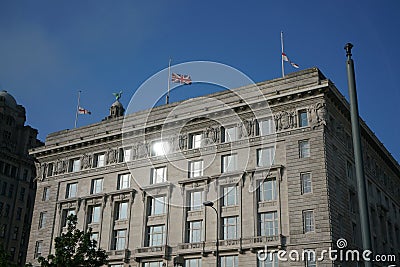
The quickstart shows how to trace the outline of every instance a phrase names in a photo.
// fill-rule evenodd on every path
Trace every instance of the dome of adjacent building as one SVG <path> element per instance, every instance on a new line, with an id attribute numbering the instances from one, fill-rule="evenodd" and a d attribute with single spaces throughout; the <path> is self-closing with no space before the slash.
<path id="1" fill-rule="evenodd" d="M 8 91 L 3 90 L 1 91 L 0 92 L 0 104 L 3 103 L 7 106 L 11 108 L 16 109 L 17 105 L 17 103 L 14 97 L 7 92 Z"/>

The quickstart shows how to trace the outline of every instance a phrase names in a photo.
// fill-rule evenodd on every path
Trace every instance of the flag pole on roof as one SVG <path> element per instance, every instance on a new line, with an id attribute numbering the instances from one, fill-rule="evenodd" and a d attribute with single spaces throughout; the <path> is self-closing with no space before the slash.
<path id="1" fill-rule="evenodd" d="M 90 111 L 86 109 L 81 107 L 80 104 L 80 96 L 81 92 L 79 89 L 78 94 L 78 100 L 76 112 L 74 128 L 78 127 L 77 126 L 78 116 L 80 114 L 91 114 L 91 112 Z"/>
<path id="2" fill-rule="evenodd" d="M 290 63 L 292 67 L 297 68 L 299 68 L 299 65 L 291 61 L 290 61 L 288 57 L 284 51 L 283 35 L 283 31 L 281 31 L 281 57 L 282 73 L 282 77 L 286 76 L 285 75 L 284 68 L 284 63 L 285 61 Z"/>
<path id="3" fill-rule="evenodd" d="M 170 76 L 171 78 L 170 70 L 171 62 L 171 58 L 169 59 L 168 72 L 168 86 L 166 98 L 166 104 L 169 104 L 169 100 L 170 88 Z"/>

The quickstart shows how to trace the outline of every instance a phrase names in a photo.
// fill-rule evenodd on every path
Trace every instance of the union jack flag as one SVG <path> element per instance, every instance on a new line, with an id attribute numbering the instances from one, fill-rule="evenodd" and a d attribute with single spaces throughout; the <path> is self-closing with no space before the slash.
<path id="1" fill-rule="evenodd" d="M 88 110 L 81 107 L 78 107 L 78 114 L 90 114 L 92 113 Z"/>
<path id="2" fill-rule="evenodd" d="M 192 83 L 191 77 L 188 75 L 184 75 L 180 74 L 172 73 L 171 81 L 175 83 L 177 83 L 189 85 Z"/>

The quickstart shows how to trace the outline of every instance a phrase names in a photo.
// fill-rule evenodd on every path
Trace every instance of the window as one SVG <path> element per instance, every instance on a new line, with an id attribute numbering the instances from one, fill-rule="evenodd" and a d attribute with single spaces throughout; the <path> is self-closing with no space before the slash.
<path id="1" fill-rule="evenodd" d="M 299 123 L 299 127 L 304 127 L 308 126 L 308 117 L 307 110 L 300 110 L 298 113 Z"/>
<path id="2" fill-rule="evenodd" d="M 23 187 L 22 186 L 20 190 L 19 199 L 20 201 L 24 201 L 25 195 L 25 188 Z"/>
<path id="3" fill-rule="evenodd" d="M 233 142 L 237 140 L 238 140 L 238 134 L 237 127 L 227 127 L 229 128 L 225 128 L 224 133 L 224 142 Z"/>
<path id="4" fill-rule="evenodd" d="M 163 245 L 165 237 L 165 232 L 164 234 L 165 228 L 164 230 L 165 226 L 163 225 L 158 225 L 156 226 L 151 226 L 147 229 L 149 229 L 148 236 L 148 245 L 149 247 L 154 246 L 159 246 Z"/>
<path id="5" fill-rule="evenodd" d="M 169 143 L 165 141 L 155 141 L 157 142 L 153 142 L 151 146 L 151 152 L 150 150 L 151 156 L 163 156 L 168 154 L 169 152 Z"/>
<path id="6" fill-rule="evenodd" d="M 16 220 L 20 221 L 22 216 L 22 208 L 20 207 L 17 208 L 16 216 Z M 0 217 L 1 215 L 1 209 L 0 211 Z"/>
<path id="7" fill-rule="evenodd" d="M 151 197 L 150 200 L 150 216 L 165 214 L 166 213 L 165 196 L 160 196 L 158 197 Z"/>
<path id="8" fill-rule="evenodd" d="M 3 185 L 1 189 L 1 195 L 5 196 L 6 194 L 7 186 L 7 182 L 3 182 Z"/>
<path id="9" fill-rule="evenodd" d="M 91 190 L 91 194 L 97 194 L 102 192 L 103 190 L 103 178 L 99 178 L 97 179 L 93 179 L 92 181 Z"/>
<path id="10" fill-rule="evenodd" d="M 117 188 L 118 190 L 130 188 L 130 174 L 120 174 L 118 177 L 118 184 Z"/>
<path id="11" fill-rule="evenodd" d="M 305 210 L 307 211 L 303 211 L 303 223 L 304 233 L 313 232 L 314 230 L 314 214 L 312 210 Z"/>
<path id="12" fill-rule="evenodd" d="M 198 210 L 200 210 L 202 207 L 203 200 L 202 191 L 192 191 L 194 192 L 190 192 L 190 207 L 189 207 L 191 211 Z"/>
<path id="13" fill-rule="evenodd" d="M 124 250 L 125 248 L 126 238 L 127 230 L 126 229 L 122 229 L 120 230 L 115 230 L 114 233 L 115 238 L 114 239 L 115 245 L 114 249 L 117 250 Z"/>
<path id="14" fill-rule="evenodd" d="M 266 148 L 258 149 L 257 152 L 257 166 L 260 167 L 269 167 L 273 164 L 275 151 L 273 147 L 268 147 L 270 148 Z"/>
<path id="15" fill-rule="evenodd" d="M 8 193 L 8 197 L 11 198 L 12 198 L 14 189 L 14 185 L 12 184 L 11 183 L 9 189 Z"/>
<path id="16" fill-rule="evenodd" d="M 161 183 L 166 181 L 166 172 L 167 170 L 165 166 L 161 167 L 154 168 L 152 169 L 151 178 L 151 184 Z"/>
<path id="17" fill-rule="evenodd" d="M 118 202 L 116 205 L 116 220 L 124 220 L 128 219 L 128 202 L 126 201 L 122 202 Z"/>
<path id="18" fill-rule="evenodd" d="M 43 188 L 42 201 L 48 201 L 49 199 L 50 193 L 50 189 L 49 187 L 45 187 Z"/>
<path id="19" fill-rule="evenodd" d="M 354 178 L 354 164 L 352 162 L 348 161 L 347 160 L 346 167 L 346 175 L 349 180 L 353 180 Z"/>
<path id="20" fill-rule="evenodd" d="M 10 260 L 13 261 L 14 260 L 16 247 L 11 247 L 10 250 Z"/>
<path id="21" fill-rule="evenodd" d="M 268 118 L 266 119 L 260 120 L 258 123 L 258 135 L 263 136 L 268 135 L 274 133 L 274 124 L 272 118 Z"/>
<path id="22" fill-rule="evenodd" d="M 99 233 L 97 232 L 92 232 L 90 237 L 91 241 L 96 241 L 96 245 L 99 239 Z"/>
<path id="23" fill-rule="evenodd" d="M 191 149 L 200 148 L 202 145 L 202 134 L 200 133 L 194 133 L 196 134 L 191 134 L 190 137 L 190 147 Z"/>
<path id="24" fill-rule="evenodd" d="M 202 221 L 190 221 L 188 224 L 188 242 L 191 243 L 201 242 L 202 240 Z"/>
<path id="25" fill-rule="evenodd" d="M 238 204 L 237 190 L 237 186 L 227 186 L 223 188 L 223 205 L 226 206 L 233 206 Z"/>
<path id="26" fill-rule="evenodd" d="M 47 169 L 47 176 L 51 176 L 53 175 L 53 171 L 54 167 L 53 163 L 49 163 Z M 27 171 L 26 169 L 24 172 L 24 180 L 28 179 L 27 178 Z M 25 176 L 25 171 L 26 171 L 26 175 Z"/>
<path id="27" fill-rule="evenodd" d="M 47 216 L 47 212 L 40 212 L 39 221 L 39 229 L 41 229 L 45 227 L 46 226 Z"/>
<path id="28" fill-rule="evenodd" d="M 8 217 L 9 215 L 10 209 L 10 205 L 8 204 L 6 204 L 4 217 Z"/>
<path id="29" fill-rule="evenodd" d="M 70 170 L 68 171 L 73 172 L 75 172 L 80 171 L 81 167 L 81 163 L 80 159 L 71 159 L 70 162 Z"/>
<path id="30" fill-rule="evenodd" d="M 220 259 L 221 267 L 238 267 L 238 256 L 234 255 L 236 256 L 226 256 L 220 257 Z"/>
<path id="31" fill-rule="evenodd" d="M 121 148 L 120 151 L 120 161 L 123 162 L 128 162 L 132 160 L 132 148 Z"/>
<path id="32" fill-rule="evenodd" d="M 302 173 L 300 174 L 301 182 L 301 192 L 302 194 L 311 193 L 312 191 L 311 174 L 312 173 Z"/>
<path id="33" fill-rule="evenodd" d="M 76 213 L 75 214 L 75 209 L 65 209 L 64 211 L 63 209 L 62 218 L 62 225 L 63 227 L 67 226 L 68 221 L 68 217 L 71 215 L 75 215 Z"/>
<path id="34" fill-rule="evenodd" d="M 103 153 L 99 154 L 95 154 L 94 157 L 94 166 L 92 167 L 101 167 L 105 166 L 105 154 Z"/>
<path id="35" fill-rule="evenodd" d="M 101 207 L 100 205 L 97 205 L 93 206 L 89 206 L 88 223 L 99 223 L 100 221 L 101 211 Z"/>
<path id="36" fill-rule="evenodd" d="M 185 265 L 183 266 L 188 267 L 201 267 L 201 258 L 196 258 L 192 259 L 186 259 L 185 261 Z"/>
<path id="37" fill-rule="evenodd" d="M 72 198 L 77 196 L 77 183 L 69 183 L 71 184 L 67 184 L 66 197 L 67 198 Z"/>
<path id="38" fill-rule="evenodd" d="M 299 154 L 300 158 L 305 158 L 310 157 L 310 144 L 308 140 L 301 140 L 303 141 L 299 141 Z"/>
<path id="39" fill-rule="evenodd" d="M 0 237 L 4 238 L 6 233 L 7 228 L 7 224 L 3 224 L 0 228 Z"/>
<path id="40" fill-rule="evenodd" d="M 316 267 L 316 254 L 314 250 L 305 250 L 304 252 L 304 256 L 305 266 L 308 267 Z"/>
<path id="41" fill-rule="evenodd" d="M 269 251 L 266 255 L 266 259 L 264 260 L 258 260 L 258 267 L 278 267 L 278 260 L 277 253 L 270 254 L 272 253 L 270 252 Z"/>
<path id="42" fill-rule="evenodd" d="M 263 236 L 277 236 L 278 234 L 278 219 L 277 210 L 272 212 L 261 213 L 259 216 L 260 218 L 260 235 Z"/>
<path id="43" fill-rule="evenodd" d="M 14 229 L 12 237 L 13 240 L 17 240 L 18 236 L 19 228 L 18 227 L 14 227 Z"/>
<path id="44" fill-rule="evenodd" d="M 276 200 L 277 196 L 276 191 L 276 179 L 269 179 L 261 182 L 260 181 L 259 192 L 259 202 L 268 201 Z"/>
<path id="45" fill-rule="evenodd" d="M 203 160 L 197 160 L 199 161 L 195 161 L 189 162 L 189 167 L 190 171 L 189 174 L 189 178 L 191 178 L 203 176 Z"/>
<path id="46" fill-rule="evenodd" d="M 157 261 L 155 262 L 147 262 L 143 264 L 143 267 L 163 267 L 163 262 L 161 261 Z"/>
<path id="47" fill-rule="evenodd" d="M 232 217 L 227 217 L 223 218 L 223 226 L 224 234 L 223 238 L 224 240 L 235 239 L 237 238 L 237 231 L 238 217 L 236 216 Z"/>
<path id="48" fill-rule="evenodd" d="M 237 169 L 237 155 L 235 154 L 231 155 L 228 155 L 222 156 L 222 168 L 221 168 L 222 173 L 231 172 L 236 171 Z"/>
<path id="49" fill-rule="evenodd" d="M 38 258 L 39 257 L 42 255 L 42 251 L 43 241 L 36 241 L 35 248 L 34 258 Z"/>

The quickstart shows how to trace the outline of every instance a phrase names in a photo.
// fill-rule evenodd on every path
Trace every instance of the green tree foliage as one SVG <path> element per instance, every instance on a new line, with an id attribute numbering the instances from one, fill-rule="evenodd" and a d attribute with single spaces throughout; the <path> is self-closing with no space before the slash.
<path id="1" fill-rule="evenodd" d="M 11 262 L 10 259 L 10 255 L 3 247 L 3 245 L 0 245 L 0 267 L 16 267 L 17 265 Z"/>
<path id="2" fill-rule="evenodd" d="M 107 263 L 107 259 L 108 257 L 105 250 L 97 247 L 97 241 L 91 239 L 91 228 L 86 233 L 76 228 L 77 223 L 77 219 L 76 215 L 69 215 L 67 219 L 68 224 L 66 233 L 62 233 L 61 236 L 55 239 L 55 255 L 51 254 L 46 257 L 48 258 L 39 257 L 38 260 L 42 267 L 100 267 Z"/>

